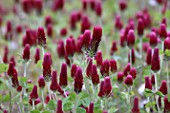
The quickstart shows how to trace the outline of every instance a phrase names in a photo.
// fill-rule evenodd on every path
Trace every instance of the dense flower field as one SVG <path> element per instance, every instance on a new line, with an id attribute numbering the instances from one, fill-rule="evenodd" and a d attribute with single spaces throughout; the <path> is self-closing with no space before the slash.
<path id="1" fill-rule="evenodd" d="M 0 3 L 0 113 L 91 113 L 170 113 L 170 79 L 169 75 L 170 45 L 170 0 L 2 0 Z"/>

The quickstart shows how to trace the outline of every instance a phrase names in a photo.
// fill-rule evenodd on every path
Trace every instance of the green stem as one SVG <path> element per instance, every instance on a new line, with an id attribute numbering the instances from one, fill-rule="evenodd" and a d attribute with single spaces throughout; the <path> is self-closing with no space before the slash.
<path id="1" fill-rule="evenodd" d="M 130 108 L 131 104 L 130 101 L 130 97 L 131 87 L 128 87 L 128 96 L 127 101 L 128 113 L 130 113 Z"/>
<path id="2" fill-rule="evenodd" d="M 9 90 L 10 102 L 10 107 L 9 105 L 10 109 L 10 113 L 12 113 L 12 95 L 11 90 Z"/>
<path id="3" fill-rule="evenodd" d="M 157 73 L 155 73 L 155 91 L 159 91 L 158 90 L 157 77 Z M 158 99 L 159 98 L 156 94 L 156 103 L 158 111 L 158 113 L 162 113 L 160 111 Z"/>
<path id="4" fill-rule="evenodd" d="M 50 86 L 50 82 L 47 82 L 47 84 L 49 95 L 51 101 L 51 97 Z"/>
<path id="5" fill-rule="evenodd" d="M 107 97 L 104 97 L 104 105 L 105 105 L 104 109 L 107 110 L 108 108 L 108 102 Z"/>
<path id="6" fill-rule="evenodd" d="M 43 107 L 45 108 L 44 96 L 44 92 L 42 88 L 41 90 L 41 93 L 42 97 Z"/>
<path id="7" fill-rule="evenodd" d="M 35 100 L 32 100 L 33 110 L 35 109 Z"/>
<path id="8" fill-rule="evenodd" d="M 42 48 L 42 54 L 44 57 L 45 51 L 43 45 Z"/>
<path id="9" fill-rule="evenodd" d="M 24 77 L 26 77 L 27 66 L 27 62 L 25 62 L 24 65 Z"/>

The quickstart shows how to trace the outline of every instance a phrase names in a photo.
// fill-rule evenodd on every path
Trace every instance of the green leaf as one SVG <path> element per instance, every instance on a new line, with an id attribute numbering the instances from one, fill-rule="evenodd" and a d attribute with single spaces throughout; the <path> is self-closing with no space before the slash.
<path id="1" fill-rule="evenodd" d="M 42 68 L 42 60 L 38 60 L 37 64 L 36 65 L 37 67 Z"/>
<path id="2" fill-rule="evenodd" d="M 109 113 L 114 113 L 118 111 L 119 109 L 120 108 L 112 107 L 109 109 Z"/>
<path id="3" fill-rule="evenodd" d="M 86 113 L 86 110 L 80 107 L 77 107 L 76 109 L 76 113 Z"/>
<path id="4" fill-rule="evenodd" d="M 170 57 L 170 50 L 168 49 L 165 50 L 165 55 L 169 57 Z"/>
<path id="5" fill-rule="evenodd" d="M 10 98 L 9 94 L 5 94 L 7 95 L 3 96 L 3 102 L 6 102 L 10 100 Z"/>
<path id="6" fill-rule="evenodd" d="M 88 94 L 84 91 L 80 92 L 79 95 L 80 99 L 83 99 L 88 97 L 90 95 Z"/>
<path id="7" fill-rule="evenodd" d="M 170 103 L 170 94 L 168 94 L 168 100 Z"/>
<path id="8" fill-rule="evenodd" d="M 1 74 L 7 71 L 8 65 L 3 63 L 1 63 L 0 66 L 0 74 Z"/>
<path id="9" fill-rule="evenodd" d="M 36 109 L 34 110 L 29 111 L 32 113 L 40 113 L 40 111 Z"/>
<path id="10" fill-rule="evenodd" d="M 126 100 L 128 97 L 128 93 L 124 92 L 121 92 L 120 95 L 121 99 Z"/>
<path id="11" fill-rule="evenodd" d="M 73 107 L 73 103 L 69 101 L 67 101 L 63 106 L 63 110 L 66 111 L 68 111 L 72 109 Z"/>
<path id="12" fill-rule="evenodd" d="M 69 100 L 73 102 L 74 101 L 76 100 L 76 93 L 75 92 L 71 92 L 69 95 Z"/>
<path id="13" fill-rule="evenodd" d="M 16 94 L 18 95 L 14 95 L 16 96 L 12 98 L 13 103 L 14 102 L 18 100 L 19 100 L 19 98 L 21 94 L 21 93 Z"/>
<path id="14" fill-rule="evenodd" d="M 142 37 L 142 42 L 149 42 L 149 38 L 145 38 L 147 37 L 143 38 Z"/>
<path id="15" fill-rule="evenodd" d="M 164 97 L 163 93 L 159 91 L 158 90 L 155 94 L 161 97 Z"/>
<path id="16" fill-rule="evenodd" d="M 55 110 L 56 108 L 56 106 L 54 100 L 50 100 L 47 105 L 47 108 L 51 110 Z"/>
<path id="17" fill-rule="evenodd" d="M 51 111 L 47 110 L 46 110 L 41 113 L 51 113 Z"/>
<path id="18" fill-rule="evenodd" d="M 151 68 L 151 66 L 146 66 L 143 70 L 143 75 L 145 76 L 146 75 L 150 75 L 151 70 L 150 72 Z"/>
<path id="19" fill-rule="evenodd" d="M 153 93 L 153 91 L 149 89 L 145 89 L 144 94 L 146 97 L 150 97 Z"/>
<path id="20" fill-rule="evenodd" d="M 163 50 L 159 50 L 159 54 L 161 55 L 164 54 Z"/>
<path id="21" fill-rule="evenodd" d="M 102 110 L 97 108 L 94 108 L 94 113 L 102 113 Z"/>

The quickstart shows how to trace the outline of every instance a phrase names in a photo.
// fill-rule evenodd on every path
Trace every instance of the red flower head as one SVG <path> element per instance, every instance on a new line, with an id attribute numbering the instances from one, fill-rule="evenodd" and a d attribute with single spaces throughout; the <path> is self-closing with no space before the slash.
<path id="1" fill-rule="evenodd" d="M 82 69 L 79 67 L 77 67 L 77 70 L 75 75 L 74 84 L 74 91 L 77 93 L 81 92 L 83 84 L 83 78 Z"/>
<path id="2" fill-rule="evenodd" d="M 142 36 L 144 32 L 144 24 L 142 19 L 138 19 L 138 23 L 137 28 L 138 36 Z"/>
<path id="3" fill-rule="evenodd" d="M 95 9 L 95 5 L 96 1 L 94 0 L 89 0 L 90 6 L 92 11 L 93 10 Z"/>
<path id="4" fill-rule="evenodd" d="M 11 56 L 10 62 L 13 62 L 14 66 L 16 65 L 15 58 L 14 56 Z"/>
<path id="5" fill-rule="evenodd" d="M 96 53 L 100 42 L 102 37 L 102 27 L 100 26 L 95 26 L 93 29 L 93 36 L 91 37 L 93 37 L 91 42 L 90 45 L 90 50 L 88 54 L 88 56 L 93 57 Z"/>
<path id="6" fill-rule="evenodd" d="M 162 83 L 159 89 L 159 91 L 163 93 L 165 96 L 167 93 L 167 89 L 168 91 L 167 87 L 167 83 L 166 80 L 162 80 Z"/>
<path id="7" fill-rule="evenodd" d="M 96 85 L 98 84 L 100 80 L 99 81 L 99 76 L 97 72 L 97 66 L 96 65 L 92 65 L 92 76 L 91 74 L 92 82 L 95 86 Z"/>
<path id="8" fill-rule="evenodd" d="M 83 35 L 82 42 L 82 46 L 84 50 L 88 50 L 90 43 L 91 38 L 91 34 L 90 30 L 85 30 Z"/>
<path id="9" fill-rule="evenodd" d="M 139 102 L 138 97 L 135 97 L 134 100 L 133 108 L 132 108 L 131 112 L 134 113 L 140 113 L 139 104 Z"/>
<path id="10" fill-rule="evenodd" d="M 81 35 L 77 38 L 76 49 L 77 54 L 78 53 L 82 53 L 82 45 L 83 35 Z"/>
<path id="11" fill-rule="evenodd" d="M 126 0 L 120 0 L 119 3 L 119 8 L 122 12 L 123 11 L 127 8 L 127 5 Z"/>
<path id="12" fill-rule="evenodd" d="M 67 55 L 72 57 L 74 53 L 74 52 L 73 48 L 74 50 L 72 40 L 71 38 L 67 38 L 66 41 L 66 48 L 65 46 Z"/>
<path id="13" fill-rule="evenodd" d="M 37 33 L 38 43 L 39 45 L 44 46 L 46 45 L 46 38 L 45 34 L 44 29 L 43 27 L 39 27 Z"/>
<path id="14" fill-rule="evenodd" d="M 88 0 L 82 0 L 82 8 L 84 11 L 87 10 Z"/>
<path id="15" fill-rule="evenodd" d="M 160 62 L 159 53 L 159 49 L 156 47 L 154 50 L 153 57 L 152 55 L 151 67 L 152 71 L 156 71 L 155 72 L 160 70 Z"/>
<path id="16" fill-rule="evenodd" d="M 146 57 L 146 61 L 147 65 L 151 65 L 152 57 L 152 49 L 150 48 L 148 48 Z"/>
<path id="17" fill-rule="evenodd" d="M 34 42 L 32 35 L 32 33 L 31 29 L 27 29 L 26 32 L 26 44 L 30 44 L 28 45 L 32 46 Z M 24 46 L 25 46 L 25 45 L 24 44 Z"/>
<path id="18" fill-rule="evenodd" d="M 57 45 L 57 51 L 58 55 L 60 58 L 65 57 L 65 53 L 64 42 L 63 40 L 60 40 Z"/>
<path id="19" fill-rule="evenodd" d="M 12 83 L 13 85 L 12 86 L 16 88 L 19 86 L 18 78 L 18 74 L 16 69 L 14 67 L 14 74 L 12 78 Z"/>
<path id="20" fill-rule="evenodd" d="M 98 95 L 99 97 L 103 97 L 104 95 L 104 81 L 101 81 L 100 83 L 100 87 Z"/>
<path id="21" fill-rule="evenodd" d="M 18 25 L 15 30 L 17 34 L 18 34 L 22 33 L 23 29 L 21 25 Z"/>
<path id="22" fill-rule="evenodd" d="M 32 4 L 30 0 L 22 0 L 22 7 L 24 12 L 26 13 L 30 13 L 32 10 L 33 9 Z"/>
<path id="23" fill-rule="evenodd" d="M 53 29 L 52 24 L 48 24 L 47 29 L 47 36 L 52 37 L 53 35 Z"/>
<path id="24" fill-rule="evenodd" d="M 133 79 L 137 78 L 136 77 L 137 72 L 135 67 L 132 67 L 130 70 L 129 74 L 132 75 Z"/>
<path id="25" fill-rule="evenodd" d="M 52 63 L 51 54 L 49 53 L 45 53 L 42 65 L 43 65 L 43 76 L 46 81 L 49 81 L 51 77 L 51 67 Z"/>
<path id="26" fill-rule="evenodd" d="M 132 48 L 130 53 L 129 51 L 128 56 L 128 60 L 130 63 L 130 54 L 131 52 L 132 58 L 132 64 L 134 64 L 136 59 L 135 54 L 135 49 L 133 48 Z"/>
<path id="27" fill-rule="evenodd" d="M 123 80 L 124 76 L 123 72 L 118 72 L 117 77 L 117 81 L 121 83 Z"/>
<path id="28" fill-rule="evenodd" d="M 145 90 L 146 88 L 152 90 L 152 84 L 150 79 L 149 76 L 145 76 Z"/>
<path id="29" fill-rule="evenodd" d="M 51 16 L 46 16 L 45 19 L 45 24 L 46 28 L 49 24 L 53 24 L 53 21 Z"/>
<path id="30" fill-rule="evenodd" d="M 116 72 L 117 70 L 117 64 L 116 60 L 110 60 L 110 64 L 111 72 Z"/>
<path id="31" fill-rule="evenodd" d="M 116 29 L 120 30 L 121 28 L 122 30 L 123 24 L 121 20 L 121 17 L 117 15 L 115 21 L 115 25 L 114 25 Z"/>
<path id="32" fill-rule="evenodd" d="M 57 103 L 57 108 L 56 113 L 64 113 L 62 109 L 62 100 L 58 100 Z"/>
<path id="33" fill-rule="evenodd" d="M 30 58 L 30 45 L 28 44 L 26 44 L 23 51 L 23 56 L 22 56 L 25 61 L 28 61 Z"/>
<path id="34" fill-rule="evenodd" d="M 124 83 L 128 86 L 134 85 L 133 84 L 133 80 L 132 75 L 127 75 L 127 76 L 124 81 Z"/>
<path id="35" fill-rule="evenodd" d="M 17 88 L 17 91 L 20 92 L 22 91 L 22 86 L 19 85 Z"/>
<path id="36" fill-rule="evenodd" d="M 91 25 L 89 18 L 87 16 L 83 16 L 82 18 L 81 27 L 81 33 L 84 33 L 84 31 L 90 29 Z"/>
<path id="37" fill-rule="evenodd" d="M 152 85 L 155 85 L 155 76 L 153 74 L 151 77 L 151 81 Z"/>
<path id="38" fill-rule="evenodd" d="M 127 37 L 127 44 L 130 49 L 132 49 L 135 43 L 135 37 L 134 30 L 129 30 Z"/>
<path id="39" fill-rule="evenodd" d="M 3 61 L 4 63 L 8 63 L 8 55 L 9 51 L 8 53 L 8 47 L 6 45 L 4 48 L 4 52 Z"/>
<path id="40" fill-rule="evenodd" d="M 70 26 L 71 30 L 75 30 L 76 28 L 77 16 L 76 12 L 72 12 L 70 16 Z"/>
<path id="41" fill-rule="evenodd" d="M 60 31 L 60 36 L 66 36 L 67 34 L 67 28 L 62 28 Z"/>
<path id="42" fill-rule="evenodd" d="M 117 50 L 117 43 L 118 42 L 114 41 L 112 43 L 111 51 L 110 49 L 110 54 L 111 56 L 114 55 L 114 54 Z"/>
<path id="43" fill-rule="evenodd" d="M 30 94 L 30 98 L 33 100 L 37 99 L 38 97 L 37 86 L 35 84 Z"/>
<path id="44" fill-rule="evenodd" d="M 130 63 L 128 63 L 124 69 L 123 74 L 124 72 L 124 76 L 127 76 L 131 68 Z"/>
<path id="45" fill-rule="evenodd" d="M 166 49 L 170 50 L 170 37 L 167 37 L 164 41 L 164 52 Z"/>
<path id="46" fill-rule="evenodd" d="M 109 94 L 110 94 L 112 90 L 112 86 L 111 82 L 110 77 L 105 77 L 104 80 L 104 84 L 103 89 L 104 95 L 109 96 Z"/>
<path id="47" fill-rule="evenodd" d="M 71 77 L 74 78 L 75 78 L 75 76 L 77 69 L 78 68 L 76 64 L 72 64 L 71 69 Z"/>
<path id="48" fill-rule="evenodd" d="M 36 48 L 36 52 L 34 57 L 35 59 L 35 65 L 40 59 L 40 49 L 38 48 Z"/>
<path id="49" fill-rule="evenodd" d="M 62 10 L 64 8 L 65 0 L 54 0 L 52 5 L 52 9 L 53 11 Z"/>
<path id="50" fill-rule="evenodd" d="M 95 11 L 97 16 L 101 17 L 102 13 L 102 3 L 99 1 L 98 0 L 95 4 Z"/>
<path id="51" fill-rule="evenodd" d="M 168 97 L 166 96 L 164 96 L 164 113 L 168 113 L 170 110 L 170 102 L 168 101 Z"/>
<path id="52" fill-rule="evenodd" d="M 38 84 L 40 88 L 44 88 L 45 86 L 45 81 L 43 75 L 41 75 L 38 80 Z"/>
<path id="53" fill-rule="evenodd" d="M 50 87 L 51 90 L 55 92 L 56 91 L 58 87 L 56 86 L 58 86 L 57 79 L 57 71 L 53 71 L 52 74 L 52 81 Z"/>
<path id="54" fill-rule="evenodd" d="M 121 47 L 125 47 L 127 42 L 126 37 L 127 36 L 123 33 L 121 33 L 120 36 L 120 45 Z"/>
<path id="55" fill-rule="evenodd" d="M 43 0 L 34 0 L 34 6 L 37 12 L 37 14 L 42 14 L 43 6 Z"/>
<path id="56" fill-rule="evenodd" d="M 87 113 L 94 113 L 94 109 L 93 111 L 94 107 L 94 103 L 92 101 L 89 106 L 88 111 Z"/>
<path id="57" fill-rule="evenodd" d="M 89 62 L 87 67 L 86 70 L 86 75 L 87 77 L 91 77 L 92 73 L 93 68 L 92 70 L 93 66 L 93 60 L 90 58 L 88 58 L 88 62 Z"/>
<path id="58" fill-rule="evenodd" d="M 109 76 L 110 66 L 110 61 L 106 59 L 107 60 L 104 60 L 100 69 L 100 71 L 103 77 L 104 76 Z"/>
<path id="59" fill-rule="evenodd" d="M 13 77 L 15 70 L 14 63 L 12 62 L 10 62 L 9 65 L 7 72 L 8 75 L 11 79 Z"/>
<path id="60" fill-rule="evenodd" d="M 150 38 L 149 42 L 151 47 L 153 48 L 156 47 L 158 42 L 157 39 L 156 33 L 152 31 L 149 36 Z"/>
<path id="61" fill-rule="evenodd" d="M 60 75 L 60 79 L 59 84 L 61 86 L 67 86 L 67 64 L 63 63 L 61 67 Z"/>
<path id="62" fill-rule="evenodd" d="M 100 49 L 96 54 L 95 57 L 96 62 L 98 67 L 100 67 L 102 64 L 103 63 L 102 52 Z"/>
<path id="63" fill-rule="evenodd" d="M 161 24 L 159 29 L 159 33 L 160 37 L 162 40 L 166 38 L 167 36 L 166 25 L 165 24 Z"/>

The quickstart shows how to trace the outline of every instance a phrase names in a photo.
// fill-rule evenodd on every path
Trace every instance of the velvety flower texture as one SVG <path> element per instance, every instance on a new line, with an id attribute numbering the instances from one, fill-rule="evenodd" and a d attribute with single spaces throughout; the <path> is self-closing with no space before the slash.
<path id="1" fill-rule="evenodd" d="M 138 96 L 137 98 L 136 96 L 134 99 L 134 103 L 131 111 L 133 113 L 140 113 L 139 104 Z"/>
<path id="2" fill-rule="evenodd" d="M 63 63 L 61 67 L 60 76 L 59 81 L 59 85 L 62 86 L 67 86 L 67 64 L 65 63 Z"/>
<path id="3" fill-rule="evenodd" d="M 23 55 L 22 56 L 25 61 L 28 61 L 30 58 L 30 48 L 29 44 L 26 44 L 25 48 L 24 46 Z"/>
<path id="4" fill-rule="evenodd" d="M 99 76 L 97 72 L 97 66 L 96 65 L 92 65 L 92 76 L 91 74 L 92 82 L 95 86 L 96 85 L 99 83 Z"/>
<path id="5" fill-rule="evenodd" d="M 152 86 L 151 81 L 149 77 L 150 76 L 145 76 L 145 90 L 146 88 L 152 90 Z"/>
<path id="6" fill-rule="evenodd" d="M 83 78 L 82 69 L 79 67 L 78 67 L 75 75 L 74 84 L 74 91 L 77 93 L 81 92 L 83 84 Z"/>
<path id="7" fill-rule="evenodd" d="M 161 87 L 160 85 L 159 91 L 160 91 L 165 95 L 166 95 L 168 91 L 167 87 L 167 83 L 166 80 L 162 80 Z"/>
<path id="8" fill-rule="evenodd" d="M 103 91 L 105 96 L 109 96 L 109 94 L 110 94 L 112 90 L 112 86 L 111 82 L 110 77 L 106 77 L 104 78 L 104 82 Z"/>
<path id="9" fill-rule="evenodd" d="M 46 45 L 46 38 L 45 34 L 44 29 L 43 27 L 39 27 L 37 33 L 38 43 L 39 45 L 44 46 Z"/>
<path id="10" fill-rule="evenodd" d="M 51 76 L 51 69 L 52 63 L 51 54 L 49 53 L 45 53 L 42 65 L 43 65 L 43 75 L 44 79 L 48 82 L 50 80 Z"/>
<path id="11" fill-rule="evenodd" d="M 154 50 L 153 57 L 152 55 L 151 67 L 152 71 L 156 72 L 160 70 L 160 62 L 159 53 L 159 49 L 156 47 Z"/>
<path id="12" fill-rule="evenodd" d="M 35 84 L 30 94 L 30 98 L 33 100 L 37 99 L 38 97 L 37 86 Z"/>
<path id="13" fill-rule="evenodd" d="M 44 88 L 45 86 L 45 81 L 43 75 L 41 75 L 38 80 L 38 84 L 40 88 Z"/>
<path id="14" fill-rule="evenodd" d="M 62 109 L 62 100 L 58 100 L 57 103 L 57 108 L 56 113 L 64 113 Z"/>
<path id="15" fill-rule="evenodd" d="M 134 85 L 133 84 L 133 80 L 132 75 L 127 75 L 127 76 L 124 81 L 124 83 L 128 86 Z"/>

